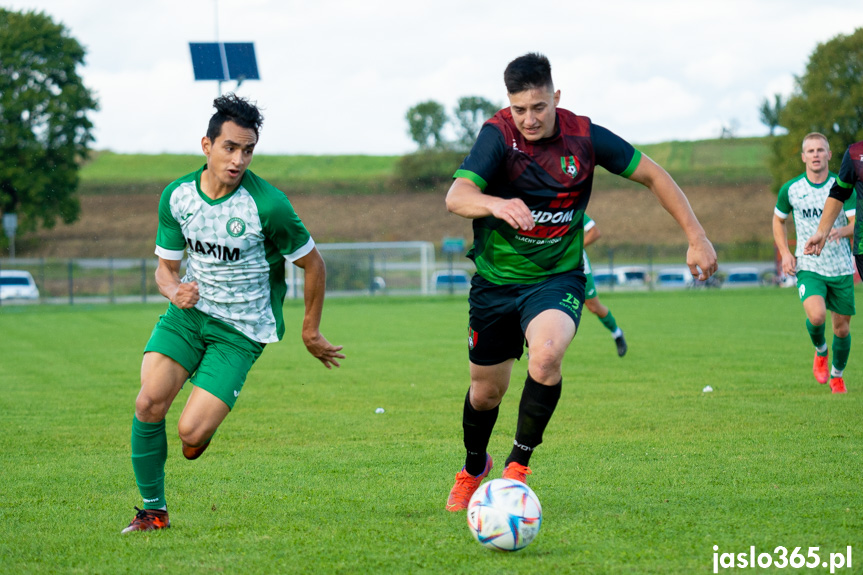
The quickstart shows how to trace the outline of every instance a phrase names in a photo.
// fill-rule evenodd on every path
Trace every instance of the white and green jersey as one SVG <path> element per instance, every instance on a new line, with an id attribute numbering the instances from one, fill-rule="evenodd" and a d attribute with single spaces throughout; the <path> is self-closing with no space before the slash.
<path id="1" fill-rule="evenodd" d="M 184 251 L 188 254 L 187 270 L 182 282 L 198 281 L 200 298 L 195 308 L 233 327 L 252 340 L 268 343 L 280 340 L 285 330 L 281 306 L 286 293 L 285 260 L 293 262 L 311 252 L 316 245 L 284 194 L 250 171 L 246 172 L 238 188 L 223 198 L 214 201 L 199 190 L 204 167 L 173 182 L 163 191 L 159 206 L 159 222 L 155 254 L 166 260 L 182 260 Z"/>
<path id="2" fill-rule="evenodd" d="M 828 277 L 854 275 L 854 265 L 849 241 L 827 242 L 819 256 L 805 255 L 803 251 L 806 240 L 816 232 L 827 197 L 836 177 L 831 171 L 826 181 L 820 184 L 812 184 L 804 173 L 784 184 L 780 190 L 774 212 L 779 218 L 786 220 L 793 210 L 797 242 L 795 253 L 797 260 L 797 271 L 809 271 Z M 844 212 L 839 214 L 834 224 L 835 229 L 849 224 L 848 218 L 856 215 L 856 198 L 853 194 L 844 205 Z"/>

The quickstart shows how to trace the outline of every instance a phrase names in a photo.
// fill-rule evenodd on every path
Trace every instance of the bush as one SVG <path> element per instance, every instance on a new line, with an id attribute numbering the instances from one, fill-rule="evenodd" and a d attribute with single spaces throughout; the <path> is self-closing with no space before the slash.
<path id="1" fill-rule="evenodd" d="M 428 150 L 406 155 L 399 159 L 395 167 L 394 186 L 404 190 L 423 190 L 449 184 L 454 173 L 461 164 L 465 156 L 464 152 L 448 150 Z"/>

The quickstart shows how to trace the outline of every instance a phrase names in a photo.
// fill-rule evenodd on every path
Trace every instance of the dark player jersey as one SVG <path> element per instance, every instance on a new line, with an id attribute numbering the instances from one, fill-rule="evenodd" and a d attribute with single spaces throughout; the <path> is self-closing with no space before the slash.
<path id="1" fill-rule="evenodd" d="M 507 199 L 521 198 L 532 212 L 536 224 L 532 230 L 515 230 L 505 222 L 492 216 L 473 220 L 474 242 L 468 255 L 476 264 L 479 275 L 495 284 L 536 283 L 552 275 L 582 268 L 584 212 L 590 198 L 595 166 L 599 165 L 613 173 L 627 177 L 635 171 L 642 155 L 629 144 L 608 130 L 592 123 L 589 119 L 558 107 L 556 133 L 551 137 L 533 142 L 527 141 L 515 126 L 510 108 L 502 109 L 484 124 L 471 151 L 453 177 L 470 179 L 486 194 Z"/>
<path id="2" fill-rule="evenodd" d="M 838 176 L 830 191 L 829 197 L 836 199 L 844 203 L 856 189 L 857 203 L 857 216 L 855 220 L 853 250 L 854 255 L 863 255 L 863 213 L 863 141 L 850 145 L 843 156 Z"/>

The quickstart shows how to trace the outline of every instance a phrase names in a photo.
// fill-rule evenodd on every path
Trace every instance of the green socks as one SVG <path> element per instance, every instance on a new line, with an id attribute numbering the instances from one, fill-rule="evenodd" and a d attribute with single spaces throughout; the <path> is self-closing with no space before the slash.
<path id="1" fill-rule="evenodd" d="M 609 309 L 609 313 L 603 318 L 599 318 L 600 322 L 610 331 L 613 333 L 617 331 L 618 326 L 614 317 Z"/>
<path id="2" fill-rule="evenodd" d="M 165 465 L 167 457 L 167 441 L 165 420 L 155 423 L 140 422 L 137 417 L 133 417 L 131 441 L 132 463 L 136 481 L 143 500 L 144 509 L 160 509 L 166 507 L 166 502 L 164 493 Z"/>
<path id="3" fill-rule="evenodd" d="M 845 368 L 850 354 L 851 346 L 851 336 L 849 332 L 849 335 L 843 338 L 834 335 L 832 346 L 833 358 L 832 362 L 833 370 L 838 371 L 840 375 L 840 377 Z"/>
<path id="4" fill-rule="evenodd" d="M 825 323 L 819 326 L 814 326 L 807 318 L 806 323 L 806 327 L 814 347 L 819 351 L 819 355 L 826 355 Z M 822 349 L 824 353 L 821 352 Z"/>

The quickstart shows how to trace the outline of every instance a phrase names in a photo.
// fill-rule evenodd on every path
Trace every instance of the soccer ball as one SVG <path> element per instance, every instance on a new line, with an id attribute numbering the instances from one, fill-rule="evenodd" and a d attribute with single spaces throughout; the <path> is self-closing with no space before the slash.
<path id="1" fill-rule="evenodd" d="M 542 519 L 541 505 L 534 491 L 525 484 L 514 480 L 500 478 L 492 480 L 482 485 L 471 498 L 467 510 L 467 522 L 471 532 L 478 542 L 488 548 L 504 551 L 517 551 L 531 543 L 538 533 Z"/>

